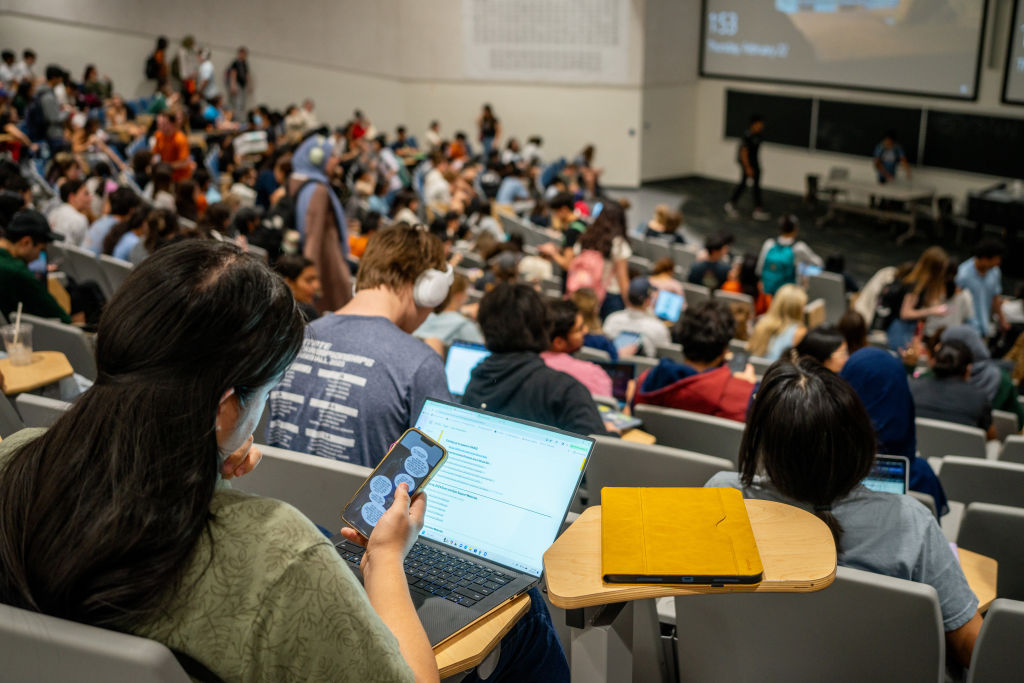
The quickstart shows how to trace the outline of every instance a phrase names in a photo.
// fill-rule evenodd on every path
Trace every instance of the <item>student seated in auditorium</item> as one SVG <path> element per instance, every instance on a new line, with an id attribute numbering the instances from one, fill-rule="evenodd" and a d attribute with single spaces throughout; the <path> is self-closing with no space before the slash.
<path id="1" fill-rule="evenodd" d="M 299 358 L 270 396 L 269 444 L 370 467 L 377 466 L 396 437 L 413 425 L 425 398 L 450 399 L 442 362 L 438 354 L 411 334 L 447 296 L 451 275 L 440 241 L 428 232 L 401 224 L 376 232 L 369 242 L 356 277 L 356 295 L 344 307 L 311 323 Z"/>
<path id="2" fill-rule="evenodd" d="M 416 338 L 437 340 L 441 347 L 446 347 L 456 340 L 482 344 L 484 339 L 476 322 L 461 312 L 462 308 L 467 304 L 469 281 L 462 273 L 455 273 L 446 298 L 413 333 Z"/>
<path id="3" fill-rule="evenodd" d="M 940 342 L 930 363 L 931 373 L 910 382 L 917 417 L 935 419 L 979 428 L 986 431 L 989 439 L 996 439 L 991 404 L 982 390 L 968 383 L 973 356 L 967 345 L 956 338 Z"/>
<path id="4" fill-rule="evenodd" d="M 686 239 L 678 232 L 683 220 L 681 212 L 674 211 L 664 204 L 660 204 L 655 209 L 654 216 L 644 227 L 642 236 L 646 239 L 655 239 L 668 240 L 673 243 L 684 244 Z"/>
<path id="5" fill-rule="evenodd" d="M 741 442 L 738 473 L 718 473 L 706 486 L 739 488 L 746 498 L 776 501 L 799 507 L 820 517 L 833 533 L 840 565 L 927 584 L 937 591 L 948 650 L 963 667 L 968 665 L 982 621 L 976 598 L 937 521 L 926 508 L 910 496 L 871 491 L 860 484 L 871 469 L 877 451 L 871 419 L 855 392 L 841 379 L 814 361 L 803 359 L 796 362 L 780 361 L 771 367 L 761 383 Z"/>
<path id="6" fill-rule="evenodd" d="M 220 480 L 247 474 L 261 459 L 251 437 L 268 393 L 300 351 L 304 325 L 282 280 L 233 245 L 209 241 L 189 241 L 163 249 L 136 269 L 108 305 L 97 339 L 98 380 L 51 428 L 20 431 L 0 443 L 0 498 L 11 513 L 0 516 L 0 603 L 152 639 L 171 648 L 180 661 L 197 661 L 223 680 L 438 680 L 436 661 L 409 594 L 401 562 L 422 528 L 425 498 L 410 500 L 403 488 L 368 542 L 363 588 L 318 527 L 288 504 L 232 490 Z M 49 515 L 29 515 L 44 500 Z M 132 405 L 132 420 L 120 411 Z"/>
<path id="7" fill-rule="evenodd" d="M 675 278 L 675 264 L 672 258 L 668 257 L 663 257 L 655 262 L 652 266 L 650 275 L 648 277 L 651 286 L 660 291 L 665 290 L 680 295 L 684 294 L 682 283 Z"/>
<path id="8" fill-rule="evenodd" d="M 474 368 L 463 397 L 463 404 L 512 417 L 539 423 L 579 434 L 604 434 L 605 428 L 590 392 L 581 382 L 565 373 L 549 368 L 539 354 L 551 348 L 547 311 L 543 300 L 533 288 L 524 284 L 500 284 L 484 296 L 480 303 L 478 317 L 490 355 Z"/>
<path id="9" fill-rule="evenodd" d="M 844 338 L 847 345 L 847 351 L 851 355 L 862 348 L 866 347 L 868 344 L 867 338 L 868 332 L 867 326 L 863 316 L 855 310 L 849 309 L 843 315 L 837 324 L 837 328 Z"/>
<path id="10" fill-rule="evenodd" d="M 545 257 L 551 259 L 564 270 L 568 269 L 574 255 L 574 248 L 579 239 L 587 231 L 587 225 L 577 214 L 575 210 L 575 200 L 572 194 L 565 192 L 561 192 L 550 199 L 548 203 L 552 213 L 552 225 L 562 233 L 562 242 L 560 246 L 552 243 L 539 246 L 538 252 Z"/>
<path id="11" fill-rule="evenodd" d="M 915 414 L 915 406 L 904 367 L 900 359 L 881 349 L 867 346 L 852 354 L 839 375 L 856 391 L 870 417 L 876 433 L 879 454 L 904 456 L 910 461 L 910 489 L 933 496 L 938 514 L 945 515 L 949 511 L 946 495 L 940 481 L 926 459 L 917 457 Z"/>
<path id="12" fill-rule="evenodd" d="M 566 373 L 579 381 L 594 395 L 608 397 L 612 396 L 612 384 L 610 376 L 598 364 L 575 358 L 571 355 L 582 348 L 588 329 L 575 303 L 570 300 L 548 301 L 547 308 L 551 344 L 548 349 L 540 354 L 547 367 Z"/>
<path id="13" fill-rule="evenodd" d="M 807 330 L 804 324 L 804 310 L 807 303 L 807 293 L 795 285 L 790 284 L 782 286 L 773 298 L 769 309 L 756 323 L 746 349 L 753 355 L 774 361 L 781 357 L 783 350 L 800 343 Z"/>
<path id="14" fill-rule="evenodd" d="M 613 342 L 604 334 L 599 314 L 600 304 L 593 290 L 588 288 L 583 288 L 571 294 L 571 301 L 575 304 L 582 317 L 587 330 L 584 336 L 583 346 L 604 351 L 608 353 L 612 361 L 618 361 L 618 352 Z"/>
<path id="15" fill-rule="evenodd" d="M 733 337 L 735 322 L 727 304 L 719 300 L 712 300 L 687 308 L 677 326 L 675 339 L 683 346 L 684 362 L 680 363 L 668 358 L 662 358 L 656 367 L 646 372 L 638 379 L 637 404 L 648 404 L 696 412 L 743 422 L 755 387 L 753 367 L 748 365 L 743 373 L 734 373 L 725 363 L 729 342 Z"/>
<path id="16" fill-rule="evenodd" d="M 43 215 L 31 209 L 23 209 L 16 212 L 6 225 L 0 227 L 0 313 L 9 314 L 17 310 L 19 303 L 23 304 L 23 312 L 45 318 L 57 318 L 66 323 L 72 323 L 72 317 L 57 302 L 44 286 L 28 268 L 28 264 L 38 259 L 49 243 L 63 239 L 61 235 L 54 233 Z M 80 313 L 77 317 L 84 323 L 84 315 Z"/>
<path id="17" fill-rule="evenodd" d="M 799 231 L 799 222 L 795 215 L 787 214 L 779 218 L 779 231 L 777 237 L 767 239 L 763 244 L 757 262 L 757 274 L 761 279 L 764 292 L 772 297 L 784 284 L 795 284 L 800 273 L 800 268 L 807 266 L 824 267 L 824 261 L 804 242 L 798 239 Z"/>
<path id="18" fill-rule="evenodd" d="M 291 291 L 300 312 L 307 323 L 317 319 L 321 316 L 313 303 L 319 294 L 320 286 L 319 280 L 315 266 L 312 261 L 299 254 L 282 254 L 275 262 L 273 268 L 285 281 Z"/>
<path id="19" fill-rule="evenodd" d="M 811 357 L 832 372 L 837 374 L 841 372 L 849 358 L 847 343 L 843 335 L 837 327 L 832 325 L 819 325 L 809 331 L 794 349 L 798 357 Z M 783 356 L 788 356 L 786 352 Z"/>
<path id="20" fill-rule="evenodd" d="M 605 335 L 614 340 L 621 332 L 632 332 L 640 335 L 641 339 L 639 352 L 649 357 L 655 357 L 657 346 L 671 344 L 671 337 L 668 326 L 650 311 L 657 290 L 651 286 L 648 278 L 641 276 L 630 281 L 627 293 L 625 310 L 618 311 L 607 316 L 603 328 Z M 636 355 L 637 351 L 627 347 L 620 350 L 620 355 L 625 356 Z"/>
<path id="21" fill-rule="evenodd" d="M 712 290 L 721 289 L 729 277 L 731 264 L 722 257 L 728 254 L 729 244 L 721 234 L 712 234 L 705 241 L 706 259 L 698 261 L 692 265 L 687 279 L 691 283 L 705 286 Z"/>
<path id="22" fill-rule="evenodd" d="M 992 359 L 989 349 L 977 331 L 968 325 L 961 325 L 943 330 L 939 338 L 942 343 L 955 340 L 963 342 L 970 350 L 973 358 L 968 383 L 982 391 L 994 410 L 1009 412 L 1017 416 L 1018 429 L 1024 429 L 1024 407 L 1019 400 L 1019 394 L 1012 377 L 1003 364 Z"/>
<path id="23" fill-rule="evenodd" d="M 134 191 L 127 187 L 120 187 L 107 195 L 104 201 L 104 208 L 103 215 L 95 220 L 89 227 L 83 246 L 97 255 L 103 252 L 103 244 L 106 236 L 115 225 L 127 219 L 128 215 L 140 205 L 140 200 Z"/>

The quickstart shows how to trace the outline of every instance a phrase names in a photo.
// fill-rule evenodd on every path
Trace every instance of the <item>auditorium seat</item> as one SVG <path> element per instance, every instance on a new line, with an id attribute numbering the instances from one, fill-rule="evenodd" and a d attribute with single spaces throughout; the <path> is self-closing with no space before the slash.
<path id="1" fill-rule="evenodd" d="M 99 267 L 106 281 L 106 284 L 109 291 L 108 300 L 119 288 L 132 269 L 132 264 L 105 254 L 101 254 L 98 259 Z"/>
<path id="2" fill-rule="evenodd" d="M 711 299 L 711 290 L 703 286 L 683 281 L 682 285 L 684 292 L 685 299 L 687 307 L 691 307 L 705 302 Z"/>
<path id="3" fill-rule="evenodd" d="M 1024 464 L 1024 435 L 1008 436 L 1003 444 L 1001 454 L 1000 452 L 999 460 L 1012 463 Z"/>
<path id="4" fill-rule="evenodd" d="M 291 504 L 317 524 L 332 532 L 338 532 L 342 524 L 340 512 L 362 483 L 372 472 L 371 468 L 337 461 L 330 459 L 269 446 L 261 445 L 262 459 L 259 465 L 247 475 L 232 480 L 233 488 L 254 494 L 280 500 Z"/>
<path id="5" fill-rule="evenodd" d="M 962 425 L 945 421 L 926 418 L 916 418 L 917 448 L 921 457 L 927 458 L 951 455 L 983 459 L 986 459 L 986 432 L 979 428 Z"/>
<path id="6" fill-rule="evenodd" d="M 807 292 L 809 301 L 820 299 L 824 301 L 825 309 L 825 322 L 835 325 L 846 311 L 847 307 L 847 302 L 844 279 L 841 275 L 829 272 L 823 272 L 816 275 L 812 275 L 807 278 Z"/>
<path id="7" fill-rule="evenodd" d="M 573 356 L 577 359 L 594 362 L 610 362 L 611 358 L 607 351 L 590 347 L 584 346 L 574 353 Z"/>
<path id="8" fill-rule="evenodd" d="M 1018 507 L 1024 507 L 1024 465 L 1019 464 L 955 456 L 947 456 L 942 459 L 939 477 L 949 500 L 959 502 L 967 505 L 974 502 L 981 502 Z"/>
<path id="9" fill-rule="evenodd" d="M 655 352 L 657 358 L 668 358 L 681 363 L 684 362 L 683 348 L 681 344 L 673 343 L 665 345 L 657 345 Z"/>
<path id="10" fill-rule="evenodd" d="M 656 357 L 652 358 L 647 356 L 638 355 L 624 358 L 620 357 L 620 361 L 634 363 L 636 367 L 636 377 L 639 378 L 642 373 L 657 366 L 660 359 Z"/>
<path id="11" fill-rule="evenodd" d="M 109 299 L 112 294 L 109 283 L 100 266 L 99 260 L 91 251 L 69 244 L 62 245 L 64 253 L 64 265 L 68 268 L 67 272 L 79 283 L 94 282 L 102 291 L 105 296 Z"/>
<path id="12" fill-rule="evenodd" d="M 116 632 L 0 604 L 0 659 L 2 668 L 1 679 L 9 681 L 75 681 L 79 683 L 189 683 L 190 679 L 167 647 L 154 641 L 124 633 Z"/>
<path id="13" fill-rule="evenodd" d="M 747 359 L 749 364 L 753 365 L 755 374 L 758 378 L 763 377 L 774 362 L 774 361 L 758 356 L 751 356 Z"/>
<path id="14" fill-rule="evenodd" d="M 1020 435 L 1020 431 L 1017 427 L 1017 414 L 1006 411 L 992 410 L 993 424 L 996 430 L 997 438 L 1000 442 L 1004 442 L 1009 436 Z"/>
<path id="15" fill-rule="evenodd" d="M 995 559 L 998 563 L 997 596 L 1024 601 L 1024 514 L 1024 508 L 980 502 L 971 502 L 965 509 L 956 539 L 957 546 Z"/>
<path id="16" fill-rule="evenodd" d="M 655 436 L 658 445 L 667 446 L 692 452 L 722 458 L 736 464 L 744 426 L 743 423 L 693 412 L 642 404 L 635 406 L 634 415 L 643 421 L 645 431 Z"/>
<path id="17" fill-rule="evenodd" d="M 1021 651 L 1020 637 L 1024 630 L 1024 602 L 1000 598 L 994 601 L 987 612 L 973 652 L 970 668 L 967 675 L 966 683 L 1015 683 L 1020 681 L 1021 671 L 1024 666 L 1024 656 Z"/>
<path id="18" fill-rule="evenodd" d="M 37 351 L 58 351 L 64 354 L 75 372 L 90 380 L 95 380 L 97 376 L 94 349 L 85 332 L 76 326 L 23 313 L 22 320 L 33 324 L 33 348 Z"/>
<path id="19" fill-rule="evenodd" d="M 666 446 L 640 444 L 604 436 L 595 436 L 595 447 L 588 465 L 586 474 L 589 505 L 600 505 L 601 487 L 612 486 L 632 487 L 657 485 L 662 486 L 702 487 L 717 472 L 735 470 L 733 461 Z"/>
<path id="20" fill-rule="evenodd" d="M 826 305 L 824 299 L 813 299 L 805 307 L 804 312 L 805 322 L 807 329 L 812 329 L 826 323 Z"/>
<path id="21" fill-rule="evenodd" d="M 628 258 L 627 260 L 630 271 L 636 271 L 639 275 L 646 276 L 650 274 L 652 269 L 652 261 L 643 257 L 634 255 Z"/>
<path id="22" fill-rule="evenodd" d="M 16 399 L 16 407 L 27 427 L 49 427 L 69 409 L 72 404 L 68 402 L 27 393 L 22 393 Z"/>
<path id="23" fill-rule="evenodd" d="M 5 438 L 26 427 L 15 407 L 7 396 L 0 394 L 0 439 Z"/>
<path id="24" fill-rule="evenodd" d="M 678 269 L 679 274 L 684 281 L 689 274 L 690 270 L 697 260 L 697 250 L 688 245 L 678 244 L 672 245 L 672 255 Z"/>
<path id="25" fill-rule="evenodd" d="M 945 670 L 945 641 L 941 614 L 936 590 L 929 585 L 839 566 L 834 583 L 823 590 L 809 593 L 736 593 L 684 596 L 675 598 L 679 681 L 941 681 Z"/>

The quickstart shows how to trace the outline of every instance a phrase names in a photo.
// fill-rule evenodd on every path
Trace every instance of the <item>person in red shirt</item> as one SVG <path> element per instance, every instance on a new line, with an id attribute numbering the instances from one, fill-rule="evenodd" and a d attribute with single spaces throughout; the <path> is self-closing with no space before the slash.
<path id="1" fill-rule="evenodd" d="M 172 169 L 172 180 L 177 183 L 190 178 L 196 166 L 195 161 L 191 158 L 187 136 L 181 130 L 175 115 L 166 113 L 160 113 L 157 119 L 157 131 L 154 138 L 153 153 L 158 156 L 160 161 L 168 164 Z"/>

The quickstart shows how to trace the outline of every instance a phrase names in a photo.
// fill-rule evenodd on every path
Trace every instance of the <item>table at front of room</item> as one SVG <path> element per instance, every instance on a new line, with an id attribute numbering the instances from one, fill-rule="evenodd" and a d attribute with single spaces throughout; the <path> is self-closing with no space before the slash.
<path id="1" fill-rule="evenodd" d="M 681 595 L 720 592 L 812 592 L 828 587 L 836 576 L 837 559 L 832 535 L 824 523 L 812 514 L 795 507 L 770 501 L 746 500 L 746 506 L 764 567 L 764 580 L 754 588 L 739 586 L 710 587 L 604 583 L 601 578 L 601 506 L 589 507 L 556 541 L 544 556 L 548 595 L 553 604 L 566 610 L 566 621 L 574 630 L 571 644 L 573 680 L 602 681 L 630 680 L 632 675 L 633 611 L 631 601 Z M 979 600 L 979 609 L 984 612 L 996 597 L 997 565 L 996 560 L 959 548 L 960 561 L 969 584 Z"/>
<path id="2" fill-rule="evenodd" d="M 930 212 L 936 192 L 935 188 L 905 181 L 882 183 L 871 181 L 844 179 L 834 179 L 828 181 L 822 190 L 829 195 L 827 214 L 818 220 L 819 227 L 835 218 L 839 211 L 866 215 L 885 220 L 907 222 L 908 230 L 897 238 L 897 244 L 901 244 L 916 234 L 916 228 L 918 213 L 924 211 Z M 855 203 L 848 200 L 841 201 L 838 195 L 865 197 L 867 203 Z M 876 200 L 892 202 L 905 207 L 898 209 L 883 208 Z"/>

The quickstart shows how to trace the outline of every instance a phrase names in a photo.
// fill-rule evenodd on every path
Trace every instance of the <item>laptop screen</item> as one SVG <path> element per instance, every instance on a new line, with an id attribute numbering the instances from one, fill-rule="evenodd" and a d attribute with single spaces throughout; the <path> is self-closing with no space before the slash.
<path id="1" fill-rule="evenodd" d="M 909 463 L 907 458 L 900 456 L 877 456 L 870 472 L 863 482 L 864 486 L 875 491 L 903 494 L 907 492 L 909 476 Z"/>
<path id="2" fill-rule="evenodd" d="M 448 350 L 445 366 L 446 377 L 449 391 L 452 396 L 463 396 L 470 379 L 470 375 L 474 367 L 491 354 L 483 345 L 465 342 L 455 341 Z"/>
<path id="3" fill-rule="evenodd" d="M 635 378 L 635 364 L 631 363 L 599 362 L 597 364 L 608 374 L 612 381 L 612 396 L 619 401 L 623 402 L 627 400 L 629 382 Z"/>
<path id="4" fill-rule="evenodd" d="M 426 487 L 428 504 L 422 536 L 534 576 L 542 574 L 542 556 L 556 537 L 582 476 L 594 443 L 591 439 L 449 403 L 427 399 L 415 426 L 447 448 L 449 458 Z"/>

